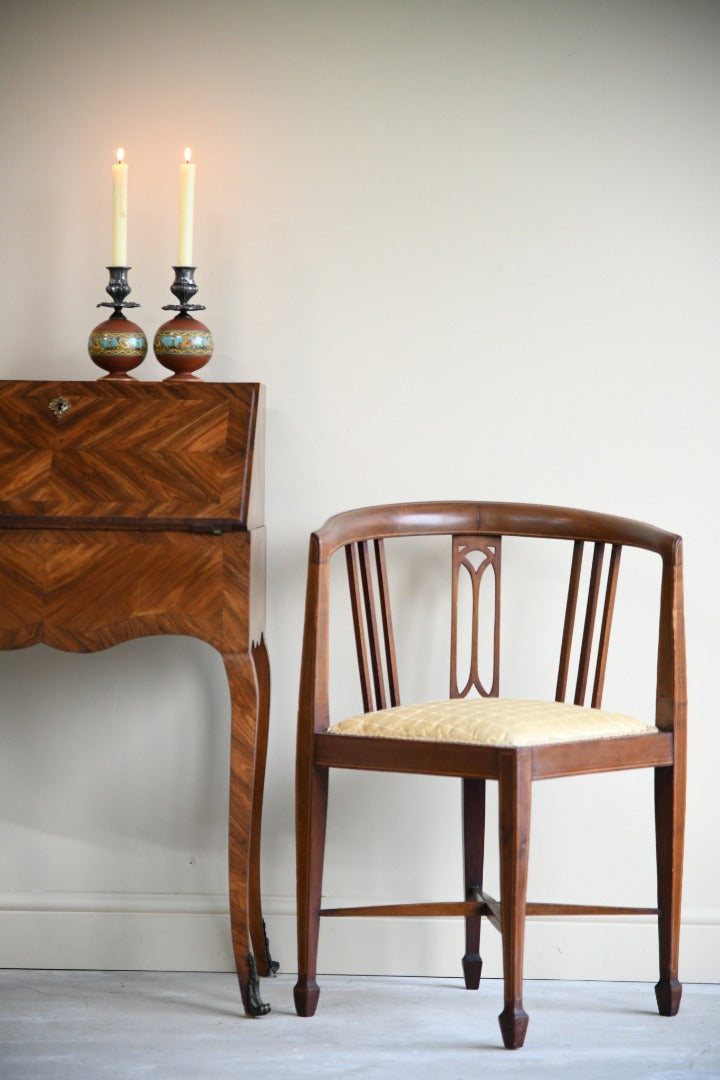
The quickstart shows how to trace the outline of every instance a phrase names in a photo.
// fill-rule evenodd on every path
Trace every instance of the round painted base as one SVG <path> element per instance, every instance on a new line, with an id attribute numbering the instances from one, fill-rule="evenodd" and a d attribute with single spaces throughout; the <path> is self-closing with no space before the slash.
<path id="1" fill-rule="evenodd" d="M 147 353 L 148 343 L 144 331 L 136 324 L 125 317 L 121 312 L 105 320 L 91 331 L 88 341 L 88 352 L 93 362 L 108 373 L 101 378 L 118 379 L 132 379 L 128 372 L 141 364 Z"/>
<path id="2" fill-rule="evenodd" d="M 207 364 L 212 355 L 214 344 L 211 332 L 205 325 L 187 314 L 181 313 L 161 326 L 156 332 L 153 345 L 155 354 L 159 362 L 174 373 L 167 381 L 176 380 L 191 380 L 197 378 L 193 373 Z"/>

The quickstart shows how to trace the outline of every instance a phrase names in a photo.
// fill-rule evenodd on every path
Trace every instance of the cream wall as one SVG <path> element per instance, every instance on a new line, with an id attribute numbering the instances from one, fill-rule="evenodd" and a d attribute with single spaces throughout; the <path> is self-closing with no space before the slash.
<path id="1" fill-rule="evenodd" d="M 720 216 L 720 9 L 715 2 L 537 0 L 497 2 L 294 2 L 12 0 L 4 5 L 0 41 L 2 378 L 94 378 L 84 345 L 102 299 L 110 250 L 110 164 L 118 144 L 131 164 L 129 258 L 139 320 L 149 333 L 163 320 L 174 257 L 178 161 L 188 142 L 197 163 L 196 257 L 201 300 L 217 343 L 208 378 L 263 381 L 268 387 L 268 634 L 274 677 L 263 852 L 264 902 L 273 949 L 286 971 L 294 968 L 293 756 L 307 533 L 337 509 L 395 499 L 457 497 L 557 502 L 626 514 L 681 531 L 686 538 L 691 743 L 683 975 L 686 980 L 720 979 L 717 788 L 712 771 L 720 752 L 713 705 L 717 646 L 716 497 Z M 3 752 L 0 758 L 0 965 L 230 968 L 224 855 L 229 701 L 218 656 L 196 641 L 151 639 L 94 656 L 69 656 L 41 648 L 1 656 Z M 449 896 L 460 884 L 456 786 L 440 781 L 367 782 L 339 777 L 328 857 L 331 896 Z M 538 797 L 532 873 L 548 895 L 605 896 L 618 881 L 625 899 L 644 903 L 652 893 L 650 783 L 623 778 L 544 787 Z M 655 978 L 653 925 L 598 927 L 569 921 L 529 930 L 528 975 Z M 459 924 L 342 924 L 323 932 L 324 969 L 456 974 L 462 946 Z M 580 855 L 583 834 L 617 833 L 610 859 Z M 488 971 L 499 970 L 496 935 L 487 934 Z M 581 796 L 583 812 L 564 816 L 565 795 Z M 164 372 L 149 359 L 140 373 L 157 380 Z M 601 816 L 593 808 L 603 792 L 612 804 Z"/>

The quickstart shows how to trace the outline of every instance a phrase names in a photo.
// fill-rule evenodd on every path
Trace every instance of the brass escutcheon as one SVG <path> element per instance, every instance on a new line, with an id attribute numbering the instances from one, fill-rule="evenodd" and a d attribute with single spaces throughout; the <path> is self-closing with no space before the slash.
<path id="1" fill-rule="evenodd" d="M 58 420 L 72 408 L 72 404 L 68 398 L 60 396 L 51 400 L 48 407 Z"/>

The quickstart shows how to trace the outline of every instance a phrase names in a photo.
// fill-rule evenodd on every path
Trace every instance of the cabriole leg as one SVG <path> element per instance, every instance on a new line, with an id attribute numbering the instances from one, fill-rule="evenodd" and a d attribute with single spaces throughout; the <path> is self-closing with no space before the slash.
<path id="1" fill-rule="evenodd" d="M 252 650 L 257 692 L 257 725 L 252 816 L 250 838 L 249 896 L 249 918 L 251 937 L 258 973 L 262 976 L 275 976 L 280 965 L 271 958 L 265 924 L 262 914 L 261 887 L 261 834 L 264 786 L 268 739 L 270 696 L 270 670 L 268 654 L 264 638 Z"/>
<path id="2" fill-rule="evenodd" d="M 229 804 L 229 879 L 230 917 L 234 955 L 244 1009 L 248 1016 L 260 1016 L 269 1012 L 271 1007 L 260 998 L 258 974 L 250 944 L 249 917 L 249 893 L 251 835 L 253 824 L 255 777 L 255 743 L 258 713 L 258 687 L 253 660 L 249 654 L 223 655 L 230 691 L 231 709 L 230 793 Z"/>

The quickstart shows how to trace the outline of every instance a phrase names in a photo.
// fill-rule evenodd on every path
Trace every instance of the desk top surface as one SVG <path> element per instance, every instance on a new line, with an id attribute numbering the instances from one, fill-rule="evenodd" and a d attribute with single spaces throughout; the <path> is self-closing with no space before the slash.
<path id="1" fill-rule="evenodd" d="M 261 384 L 188 382 L 158 383 L 106 379 L 95 381 L 0 381 L 0 527 L 46 527 L 193 528 L 204 529 L 251 528 L 263 523 L 264 392 Z"/>

